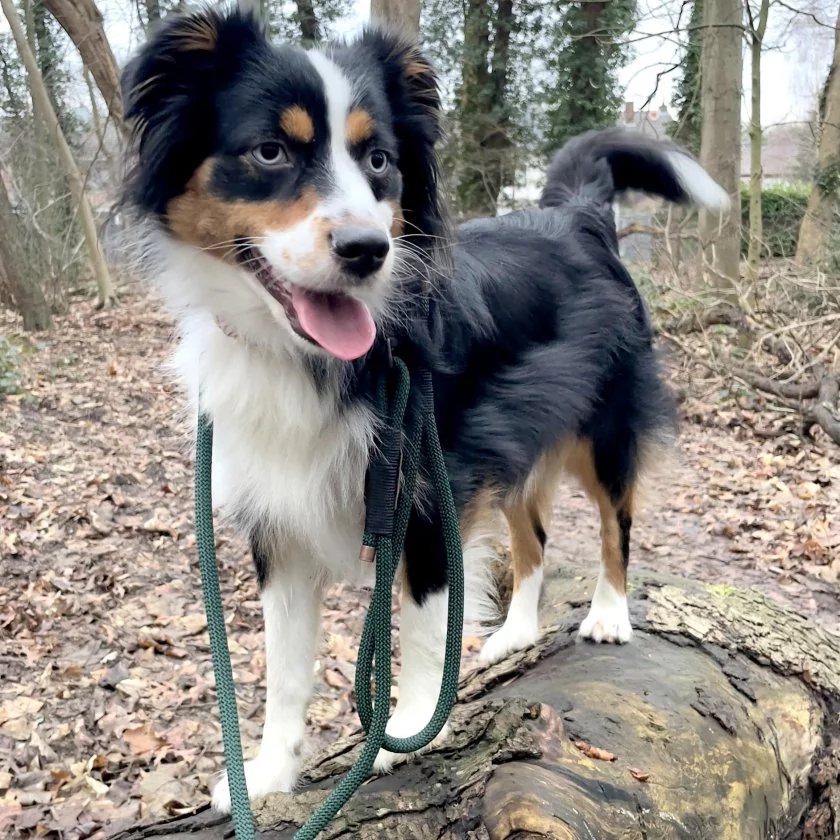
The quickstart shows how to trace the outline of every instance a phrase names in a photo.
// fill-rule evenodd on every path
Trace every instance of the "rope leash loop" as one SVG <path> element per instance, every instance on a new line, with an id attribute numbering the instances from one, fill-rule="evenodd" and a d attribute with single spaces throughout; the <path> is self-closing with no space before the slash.
<path id="1" fill-rule="evenodd" d="M 204 602 L 217 692 L 225 758 L 232 806 L 231 816 L 237 840 L 251 840 L 254 836 L 253 817 L 250 808 L 243 762 L 238 713 L 222 604 L 216 559 L 212 504 L 212 463 L 213 431 L 212 424 L 204 414 L 199 414 L 197 427 L 195 466 L 195 517 L 196 539 Z"/>
<path id="2" fill-rule="evenodd" d="M 377 385 L 377 408 L 386 425 L 382 450 L 384 456 L 370 473 L 369 502 L 374 504 L 366 519 L 366 532 L 362 543 L 375 551 L 375 585 L 360 641 L 356 678 L 357 711 L 367 735 L 361 754 L 345 776 L 295 835 L 295 840 L 314 840 L 370 775 L 380 748 L 399 753 L 417 752 L 431 742 L 443 728 L 455 702 L 458 686 L 464 606 L 464 571 L 458 520 L 435 421 L 431 372 L 424 370 L 413 395 L 408 367 L 397 357 L 389 358 L 389 366 Z M 432 718 L 420 732 L 408 738 L 394 738 L 385 734 L 390 711 L 391 669 L 391 600 L 394 578 L 401 557 L 419 473 L 424 460 L 441 516 L 446 556 L 449 591 L 445 655 L 441 689 Z M 195 482 L 196 539 L 218 699 L 234 829 L 237 840 L 253 840 L 255 833 L 245 777 L 236 700 L 216 562 L 212 506 L 212 423 L 201 413 L 197 423 Z M 393 395 L 389 394 L 389 371 L 395 371 Z M 375 697 L 371 697 L 371 671 L 375 677 Z M 399 486 L 399 458 L 402 454 L 402 487 Z"/>

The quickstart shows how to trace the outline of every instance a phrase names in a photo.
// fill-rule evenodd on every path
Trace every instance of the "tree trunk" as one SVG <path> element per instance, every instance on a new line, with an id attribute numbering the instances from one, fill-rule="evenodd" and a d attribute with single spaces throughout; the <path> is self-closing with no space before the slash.
<path id="1" fill-rule="evenodd" d="M 701 63 L 704 11 L 703 0 L 693 0 L 687 31 L 687 46 L 682 62 L 682 73 L 671 101 L 676 107 L 677 119 L 673 126 L 672 135 L 675 140 L 689 149 L 694 155 L 699 155 L 702 120 L 701 107 Z"/>
<path id="2" fill-rule="evenodd" d="M 119 88 L 119 69 L 105 34 L 102 16 L 93 0 L 42 0 L 43 4 L 55 18 L 71 39 L 78 50 L 85 66 L 89 69 L 104 100 L 109 113 L 117 129 L 125 138 L 130 133 L 124 121 Z"/>
<path id="3" fill-rule="evenodd" d="M 37 277 L 27 274 L 18 246 L 22 239 L 19 222 L 9 198 L 5 183 L 0 174 L 0 260 L 4 281 L 11 295 L 15 310 L 22 316 L 24 329 L 28 331 L 38 331 L 48 329 L 51 324 L 50 308 Z"/>
<path id="4" fill-rule="evenodd" d="M 151 27 L 161 19 L 161 9 L 159 0 L 145 0 L 145 5 L 147 17 L 147 29 Z"/>
<path id="5" fill-rule="evenodd" d="M 457 190 L 460 211 L 471 216 L 495 215 L 500 192 L 507 179 L 505 169 L 510 148 L 507 88 L 510 57 L 510 41 L 514 24 L 512 0 L 498 0 L 495 12 L 485 0 L 468 0 L 466 9 L 461 87 L 459 97 L 461 102 L 462 168 Z"/>
<path id="6" fill-rule="evenodd" d="M 715 213 L 704 211 L 700 213 L 702 237 L 707 247 L 706 259 L 713 279 L 725 295 L 735 297 L 735 284 L 739 277 L 740 241 L 740 118 L 742 69 L 743 13 L 742 0 L 707 0 L 704 4 L 704 26 L 701 74 L 701 101 L 702 123 L 700 161 L 712 177 L 730 194 L 732 206 L 728 217 L 722 218 Z"/>
<path id="7" fill-rule="evenodd" d="M 696 584 L 637 572 L 629 601 L 637 632 L 630 645 L 620 647 L 577 642 L 575 634 L 595 582 L 572 569 L 547 569 L 544 619 L 557 622 L 534 648 L 464 679 L 452 723 L 452 735 L 441 747 L 363 786 L 320 837 L 360 840 L 443 838 L 450 840 L 762 840 L 784 837 L 830 840 L 840 822 L 840 642 L 754 591 Z M 330 746 L 310 763 L 300 793 L 270 795 L 254 808 L 260 838 L 286 840 L 321 801 L 359 753 L 358 734 Z M 230 821 L 206 810 L 150 827 L 130 829 L 111 840 L 219 840 L 230 835 Z M 615 754 L 615 760 L 599 760 L 587 745 Z"/>
<path id="8" fill-rule="evenodd" d="M 89 71 L 86 67 L 83 70 L 83 76 L 88 92 L 91 108 L 91 112 L 94 131 L 100 148 L 105 152 L 105 137 L 104 128 L 101 120 L 93 81 Z"/>
<path id="9" fill-rule="evenodd" d="M 248 12 L 257 16 L 260 20 L 265 21 L 266 17 L 265 3 L 264 0 L 239 0 L 238 7 L 244 12 Z"/>
<path id="10" fill-rule="evenodd" d="M 298 21 L 302 39 L 308 42 L 317 42 L 321 40 L 320 30 L 314 6 L 312 0 L 296 0 Z"/>
<path id="11" fill-rule="evenodd" d="M 371 0 L 371 19 L 373 23 L 401 33 L 417 41 L 419 40 L 419 32 L 421 9 L 420 0 Z"/>
<path id="12" fill-rule="evenodd" d="M 100 308 L 108 305 L 113 295 L 113 287 L 107 265 L 99 246 L 96 227 L 91 208 L 84 191 L 84 182 L 51 103 L 35 58 L 28 44 L 22 23 L 12 0 L 0 0 L 0 4 L 7 19 L 30 81 L 37 115 L 47 126 L 52 135 L 65 171 L 81 222 L 92 272 L 97 285 Z"/>
<path id="13" fill-rule="evenodd" d="M 769 0 L 761 0 L 757 19 L 753 15 L 749 0 L 746 0 L 746 8 L 749 19 L 749 38 L 751 58 L 751 91 L 750 146 L 751 151 L 748 265 L 751 277 L 755 279 L 758 274 L 763 237 L 762 220 L 762 199 L 763 177 L 762 155 L 763 137 L 761 118 L 761 56 L 767 25 L 769 10 Z"/>
<path id="14" fill-rule="evenodd" d="M 815 175 L 805 215 L 801 224 L 796 254 L 796 262 L 801 265 L 824 261 L 827 255 L 829 238 L 834 218 L 838 188 L 840 184 L 840 74 L 836 71 L 840 62 L 840 11 L 838 13 L 835 35 L 835 45 L 833 61 L 824 87 L 820 134 Z"/>

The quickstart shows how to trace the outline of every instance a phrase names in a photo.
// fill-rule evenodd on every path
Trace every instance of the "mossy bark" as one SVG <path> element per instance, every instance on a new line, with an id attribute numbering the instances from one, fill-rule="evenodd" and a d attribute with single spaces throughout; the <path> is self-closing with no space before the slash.
<path id="1" fill-rule="evenodd" d="M 840 837 L 840 641 L 753 591 L 702 585 L 637 573 L 630 599 L 636 634 L 630 646 L 596 646 L 576 641 L 576 628 L 585 610 L 593 580 L 553 568 L 546 579 L 544 618 L 554 621 L 537 647 L 486 670 L 472 672 L 464 680 L 450 738 L 444 746 L 362 787 L 324 834 L 323 838 L 478 840 L 618 840 L 769 840 L 773 838 L 827 839 Z M 262 838 L 285 840 L 314 809 L 358 754 L 360 737 L 356 734 L 315 758 L 300 794 L 270 796 L 254 809 Z M 233 835 L 229 822 L 206 810 L 165 823 L 121 833 L 119 839 L 215 840 Z M 613 762 L 591 758 L 575 745 L 579 740 L 615 754 Z"/>

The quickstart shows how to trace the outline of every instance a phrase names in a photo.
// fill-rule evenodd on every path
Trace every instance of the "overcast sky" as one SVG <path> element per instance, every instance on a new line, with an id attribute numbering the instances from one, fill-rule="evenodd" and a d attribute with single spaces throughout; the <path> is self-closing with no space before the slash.
<path id="1" fill-rule="evenodd" d="M 762 122 L 767 125 L 806 119 L 814 104 L 816 94 L 825 77 L 833 49 L 833 29 L 815 24 L 811 17 L 793 15 L 783 7 L 775 6 L 771 9 L 770 24 L 766 41 L 770 48 L 762 58 Z M 679 57 L 678 47 L 667 33 L 675 27 L 674 15 L 683 4 L 678 0 L 640 0 L 640 24 L 631 39 L 635 57 L 621 72 L 620 79 L 625 88 L 625 98 L 640 108 L 650 96 L 650 108 L 659 108 L 663 103 L 670 105 L 675 76 L 671 69 Z M 102 0 L 99 4 L 105 16 L 107 33 L 121 64 L 134 45 L 136 34 L 132 32 L 132 5 L 122 0 Z M 788 4 L 811 13 L 818 21 L 833 24 L 836 11 L 831 0 L 793 0 Z M 370 0 L 356 0 L 354 13 L 339 26 L 341 34 L 350 34 L 361 27 L 369 16 Z M 744 120 L 749 116 L 749 59 L 745 54 L 744 97 Z M 663 74 L 657 85 L 657 73 L 671 71 Z"/>

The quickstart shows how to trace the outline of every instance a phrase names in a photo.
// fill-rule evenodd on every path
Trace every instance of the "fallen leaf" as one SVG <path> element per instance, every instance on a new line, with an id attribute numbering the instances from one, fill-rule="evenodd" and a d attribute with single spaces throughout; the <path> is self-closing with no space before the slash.
<path id="1" fill-rule="evenodd" d="M 84 777 L 85 784 L 98 796 L 104 796 L 109 790 L 108 786 L 102 782 L 88 775 Z"/>
<path id="2" fill-rule="evenodd" d="M 348 683 L 340 672 L 332 668 L 325 669 L 324 680 L 330 687 L 338 689 L 344 689 L 348 687 Z"/>
<path id="3" fill-rule="evenodd" d="M 594 746 L 583 740 L 574 742 L 575 746 L 588 757 L 594 759 L 604 761 L 611 762 L 616 760 L 616 755 L 606 750 Z"/>
<path id="4" fill-rule="evenodd" d="M 122 737 L 129 745 L 134 755 L 143 755 L 152 752 L 165 746 L 167 742 L 166 738 L 160 736 L 154 733 L 151 723 L 147 723 L 141 726 L 124 730 Z"/>
<path id="5" fill-rule="evenodd" d="M 640 782 L 647 782 L 651 775 L 647 772 L 638 768 L 631 768 L 629 772 L 632 778 Z"/>

